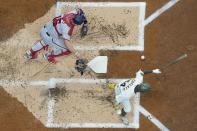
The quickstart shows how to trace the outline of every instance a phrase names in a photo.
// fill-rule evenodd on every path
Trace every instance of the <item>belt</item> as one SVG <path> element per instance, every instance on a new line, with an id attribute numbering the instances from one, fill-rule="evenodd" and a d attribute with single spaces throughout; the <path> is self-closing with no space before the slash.
<path id="1" fill-rule="evenodd" d="M 50 37 L 50 35 L 46 30 L 46 34 Z M 45 30 L 46 28 L 46 26 L 44 25 Z"/>

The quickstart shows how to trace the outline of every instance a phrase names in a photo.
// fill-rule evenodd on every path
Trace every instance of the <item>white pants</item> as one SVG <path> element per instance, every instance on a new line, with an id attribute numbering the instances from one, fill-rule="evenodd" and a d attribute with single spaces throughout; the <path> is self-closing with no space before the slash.
<path id="1" fill-rule="evenodd" d="M 116 99 L 115 99 L 117 103 L 118 103 L 122 105 L 125 112 L 129 113 L 131 111 L 131 107 L 130 100 L 128 99 L 116 96 Z"/>
<path id="2" fill-rule="evenodd" d="M 67 51 L 67 49 L 64 43 L 64 39 L 63 38 L 55 39 L 48 35 L 51 35 L 46 33 L 48 33 L 46 29 L 46 28 L 43 27 L 41 30 L 41 34 L 40 32 L 41 38 L 42 38 L 44 43 L 53 49 L 54 55 L 57 55 L 62 53 L 63 52 Z"/>

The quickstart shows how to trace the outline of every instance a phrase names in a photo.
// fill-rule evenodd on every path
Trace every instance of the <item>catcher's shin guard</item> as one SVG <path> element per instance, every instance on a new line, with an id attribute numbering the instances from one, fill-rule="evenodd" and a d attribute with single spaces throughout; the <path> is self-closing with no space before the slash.
<path id="1" fill-rule="evenodd" d="M 67 55 L 69 55 L 71 52 L 68 50 L 64 51 L 61 51 L 61 53 L 57 53 L 56 51 L 56 54 L 53 50 L 51 53 L 48 53 L 44 54 L 44 58 L 50 63 L 56 64 L 57 62 L 55 58 L 56 57 Z"/>
<path id="2" fill-rule="evenodd" d="M 38 52 L 43 49 L 46 50 L 47 50 L 48 46 L 49 45 L 46 45 L 43 41 L 43 40 L 36 42 L 29 51 L 28 51 L 24 54 L 24 58 L 29 60 L 30 59 L 36 59 L 38 55 Z"/>

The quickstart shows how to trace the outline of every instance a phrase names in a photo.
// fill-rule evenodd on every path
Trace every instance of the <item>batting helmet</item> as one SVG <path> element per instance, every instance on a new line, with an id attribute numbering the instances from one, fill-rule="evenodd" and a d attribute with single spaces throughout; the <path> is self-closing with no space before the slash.
<path id="1" fill-rule="evenodd" d="M 76 15 L 73 19 L 74 23 L 78 25 L 80 25 L 85 22 L 87 21 L 85 15 L 85 14 L 82 9 L 79 9 L 78 11 L 78 15 Z"/>
<path id="2" fill-rule="evenodd" d="M 135 94 L 137 92 L 147 92 L 151 90 L 151 86 L 147 83 L 141 83 L 141 84 L 136 86 L 134 90 Z"/>

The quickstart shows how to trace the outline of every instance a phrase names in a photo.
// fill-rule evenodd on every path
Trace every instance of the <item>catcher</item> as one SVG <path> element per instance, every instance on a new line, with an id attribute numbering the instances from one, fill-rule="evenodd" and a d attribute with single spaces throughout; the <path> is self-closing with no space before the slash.
<path id="1" fill-rule="evenodd" d="M 108 83 L 108 88 L 113 89 L 115 89 L 115 99 L 114 106 L 118 114 L 120 115 L 121 119 L 126 126 L 127 124 L 128 126 L 129 122 L 127 118 L 127 112 L 128 114 L 131 110 L 130 98 L 134 96 L 137 92 L 146 92 L 150 91 L 151 88 L 149 84 L 147 83 L 143 83 L 143 78 L 144 74 L 148 74 L 152 73 L 156 74 L 160 74 L 162 72 L 158 69 L 153 69 L 155 70 L 149 70 L 143 71 L 139 70 L 136 74 L 136 76 L 137 77 L 122 81 L 121 82 L 117 84 L 113 83 Z M 120 110 L 120 105 L 124 107 L 121 109 Z"/>
<path id="2" fill-rule="evenodd" d="M 55 58 L 61 56 L 66 56 L 72 53 L 74 54 L 77 59 L 80 59 L 81 57 L 79 53 L 75 50 L 70 42 L 70 37 L 71 37 L 75 26 L 78 25 L 82 25 L 80 34 L 82 38 L 83 37 L 87 34 L 88 30 L 87 24 L 87 20 L 85 16 L 85 14 L 83 10 L 78 8 L 72 11 L 66 13 L 54 18 L 53 20 L 48 22 L 41 30 L 40 37 L 41 35 L 41 39 L 34 44 L 31 49 L 27 51 L 24 55 L 24 56 L 27 60 L 36 59 L 38 55 L 38 52 L 42 50 L 47 50 L 50 45 L 51 49 L 53 50 L 44 54 L 44 58 L 50 63 L 55 63 L 57 62 Z"/>

